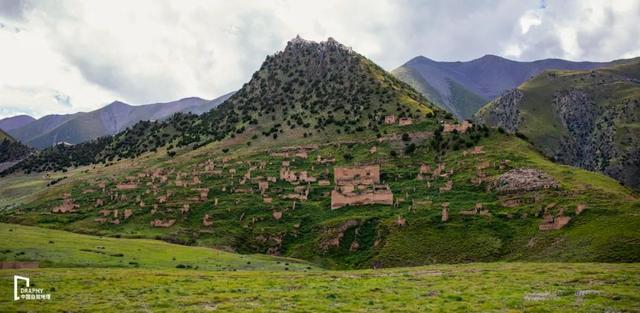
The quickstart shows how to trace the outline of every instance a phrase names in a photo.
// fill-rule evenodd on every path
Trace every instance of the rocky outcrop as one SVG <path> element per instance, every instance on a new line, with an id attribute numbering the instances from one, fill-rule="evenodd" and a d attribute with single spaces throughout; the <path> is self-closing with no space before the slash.
<path id="1" fill-rule="evenodd" d="M 578 166 L 589 170 L 602 172 L 628 185 L 635 186 L 640 185 L 640 150 L 638 146 L 638 136 L 622 125 L 632 125 L 640 121 L 638 114 L 640 110 L 638 100 L 624 99 L 622 105 L 598 105 L 589 94 L 579 90 L 558 91 L 553 97 L 553 109 L 568 133 L 561 138 L 557 149 L 553 153 L 552 157 L 562 163 Z"/>
<path id="2" fill-rule="evenodd" d="M 551 74 L 534 78 L 525 90 L 514 89 L 506 93 L 479 111 L 475 118 L 477 122 L 494 127 L 500 127 L 510 133 L 520 132 L 544 154 L 557 162 L 603 173 L 629 186 L 640 187 L 640 138 L 637 131 L 637 126 L 640 121 L 640 99 L 634 98 L 633 94 L 639 87 L 623 77 L 601 74 L 595 73 L 579 73 L 566 78 Z"/>
<path id="3" fill-rule="evenodd" d="M 533 169 L 521 168 L 511 170 L 499 176 L 493 183 L 493 189 L 501 193 L 513 193 L 533 191 L 543 189 L 558 188 L 559 186 L 555 179 L 543 172 Z"/>
<path id="4" fill-rule="evenodd" d="M 612 158 L 615 151 L 613 145 L 612 128 L 604 123 L 597 123 L 598 119 L 604 114 L 593 101 L 591 101 L 586 93 L 576 90 L 571 90 L 555 93 L 553 101 L 553 108 L 564 128 L 568 131 L 566 135 L 562 137 L 559 147 L 554 153 L 553 157 L 560 162 L 577 166 L 591 170 L 604 171 L 602 160 L 608 159 Z"/>
<path id="5" fill-rule="evenodd" d="M 359 226 L 360 222 L 357 220 L 348 220 L 337 226 L 324 229 L 323 239 L 319 243 L 319 247 L 321 251 L 325 252 L 332 248 L 336 248 L 340 246 L 343 238 L 347 230 L 351 228 Z"/>
<path id="6" fill-rule="evenodd" d="M 506 92 L 485 107 L 476 115 L 476 119 L 479 123 L 491 125 L 495 127 L 500 127 L 509 132 L 516 132 L 522 120 L 519 108 L 520 102 L 523 97 L 523 93 L 517 89 L 513 89 Z"/>

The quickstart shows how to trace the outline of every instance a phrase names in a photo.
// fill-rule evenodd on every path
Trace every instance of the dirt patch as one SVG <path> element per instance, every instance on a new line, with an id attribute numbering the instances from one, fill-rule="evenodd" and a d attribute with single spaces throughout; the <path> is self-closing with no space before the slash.
<path id="1" fill-rule="evenodd" d="M 39 262 L 27 262 L 7 261 L 3 261 L 1 262 L 0 263 L 0 269 L 20 269 L 35 268 L 39 268 Z"/>
<path id="2" fill-rule="evenodd" d="M 360 222 L 356 220 L 349 220 L 338 226 L 325 229 L 323 238 L 327 238 L 320 242 L 319 246 L 321 250 L 326 252 L 331 248 L 335 248 L 340 246 L 342 239 L 344 236 L 346 231 L 351 228 L 360 225 Z"/>

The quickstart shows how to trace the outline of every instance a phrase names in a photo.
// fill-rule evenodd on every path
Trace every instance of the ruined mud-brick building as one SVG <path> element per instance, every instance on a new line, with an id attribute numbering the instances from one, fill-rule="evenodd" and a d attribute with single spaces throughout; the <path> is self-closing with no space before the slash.
<path id="1" fill-rule="evenodd" d="M 363 166 L 341 167 L 334 167 L 334 181 L 336 185 L 369 185 L 376 184 L 380 182 L 380 165 L 361 165 Z"/>
<path id="2" fill-rule="evenodd" d="M 394 115 L 387 115 L 389 116 L 385 116 L 384 124 L 395 124 L 397 119 L 398 118 Z"/>
<path id="3" fill-rule="evenodd" d="M 443 127 L 444 127 L 443 131 L 446 133 L 456 131 L 460 133 L 464 133 L 474 125 L 468 121 L 464 120 L 461 124 L 454 124 L 444 123 Z"/>
<path id="4" fill-rule="evenodd" d="M 380 169 L 379 165 L 361 165 L 363 166 L 343 167 L 338 167 L 334 168 L 334 178 L 336 187 L 331 194 L 331 208 L 336 209 L 344 206 L 353 205 L 380 204 L 389 205 L 393 205 L 393 194 L 387 185 L 380 185 Z"/>
<path id="5" fill-rule="evenodd" d="M 79 205 L 74 203 L 74 201 L 69 193 L 65 193 L 64 195 L 63 193 L 63 202 L 62 204 L 58 206 L 53 208 L 52 211 L 54 213 L 69 213 L 77 211 L 75 209 L 79 208 Z"/>
<path id="6" fill-rule="evenodd" d="M 131 190 L 139 188 L 137 187 L 139 186 L 135 183 L 122 183 L 116 185 L 116 189 L 121 190 Z"/>
<path id="7" fill-rule="evenodd" d="M 401 117 L 399 120 L 399 125 L 402 126 L 412 125 L 413 123 L 413 122 L 412 118 L 406 117 Z"/>
<path id="8" fill-rule="evenodd" d="M 390 189 L 384 189 L 363 192 L 359 193 L 343 193 L 337 190 L 333 190 L 331 194 L 331 208 L 336 209 L 344 206 L 353 205 L 381 204 L 388 205 L 393 205 L 393 194 Z"/>

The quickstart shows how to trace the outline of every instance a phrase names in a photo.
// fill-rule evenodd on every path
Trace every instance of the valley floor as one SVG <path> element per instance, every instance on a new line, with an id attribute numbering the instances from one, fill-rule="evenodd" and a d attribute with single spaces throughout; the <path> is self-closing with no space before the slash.
<path id="1" fill-rule="evenodd" d="M 106 269 L 68 268 L 21 270 L 0 270 L 1 292 L 0 306 L 3 312 L 203 312 L 211 311 L 222 312 L 640 312 L 640 264 L 540 263 L 473 263 L 460 265 L 444 265 L 378 270 L 294 272 L 274 272 L 252 271 L 226 272 L 168 269 Z M 10 301 L 12 275 L 19 274 L 29 276 L 33 284 L 51 294 L 51 300 Z"/>
<path id="2" fill-rule="evenodd" d="M 505 262 L 438 265 L 370 270 L 329 271 L 300 260 L 262 255 L 241 255 L 208 248 L 177 245 L 155 240 L 114 238 L 85 235 L 43 228 L 0 223 L 0 263 L 39 261 L 39 269 L 0 269 L 0 312 L 310 312 L 640 312 L 640 263 L 509 263 Z M 13 300 L 13 275 L 30 278 L 30 288 L 42 289 L 42 294 L 50 294 L 51 300 Z"/>

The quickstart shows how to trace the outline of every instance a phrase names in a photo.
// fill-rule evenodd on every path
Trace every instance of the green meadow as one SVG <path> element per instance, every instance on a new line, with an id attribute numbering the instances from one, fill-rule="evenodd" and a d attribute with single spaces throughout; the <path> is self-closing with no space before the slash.
<path id="1" fill-rule="evenodd" d="M 307 263 L 294 259 L 273 257 L 264 255 L 242 255 L 204 247 L 193 247 L 178 245 L 156 240 L 140 239 L 126 239 L 91 236 L 50 229 L 0 223 L 0 261 L 39 261 L 41 267 L 70 267 L 102 268 L 111 267 L 161 269 L 174 268 L 233 271 L 239 270 L 294 271 L 305 271 L 317 268 Z"/>
<path id="2" fill-rule="evenodd" d="M 0 311 L 5 312 L 640 312 L 640 264 L 574 263 L 476 263 L 381 269 L 335 271 L 322 269 L 298 260 L 258 255 L 242 255 L 205 248 L 175 245 L 155 240 L 109 238 L 77 234 L 64 231 L 0 223 L 0 259 L 4 261 L 40 261 L 40 269 L 0 269 Z M 32 288 L 40 288 L 51 296 L 51 300 L 26 300 L 12 301 L 12 275 L 29 276 Z"/>
<path id="3" fill-rule="evenodd" d="M 377 270 L 295 272 L 238 271 L 230 272 L 176 269 L 110 268 L 91 269 L 83 268 L 61 268 L 26 270 L 0 270 L 2 312 L 640 312 L 640 264 L 554 263 L 474 263 L 456 265 L 443 265 Z M 37 288 L 43 288 L 52 295 L 50 301 L 10 301 L 11 277 L 17 273 L 28 276 Z"/>

